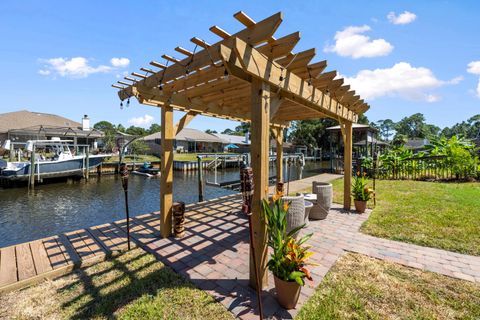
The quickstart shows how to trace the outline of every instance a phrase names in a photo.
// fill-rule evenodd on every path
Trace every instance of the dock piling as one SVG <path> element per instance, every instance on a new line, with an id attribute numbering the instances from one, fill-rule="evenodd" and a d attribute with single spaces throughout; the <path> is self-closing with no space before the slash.
<path id="1" fill-rule="evenodd" d="M 199 198 L 199 202 L 203 202 L 204 201 L 203 190 L 203 175 L 202 164 L 202 160 L 201 156 L 197 156 L 198 172 L 198 182 Z"/>

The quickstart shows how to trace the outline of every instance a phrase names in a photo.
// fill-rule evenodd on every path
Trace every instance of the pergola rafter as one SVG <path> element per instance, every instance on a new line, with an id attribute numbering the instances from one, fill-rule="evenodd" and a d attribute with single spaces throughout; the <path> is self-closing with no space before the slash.
<path id="1" fill-rule="evenodd" d="M 148 68 L 143 68 L 111 86 L 119 89 L 118 94 L 121 100 L 136 97 L 140 103 L 162 108 L 161 211 L 161 236 L 171 236 L 173 139 L 176 133 L 186 126 L 197 114 L 251 123 L 251 151 L 255 185 L 253 207 L 254 242 L 262 285 L 266 282 L 265 264 L 266 256 L 265 226 L 259 215 L 261 199 L 267 197 L 265 188 L 268 184 L 268 159 L 269 129 L 273 130 L 277 145 L 277 179 L 282 179 L 283 166 L 282 155 L 283 129 L 289 126 L 290 121 L 323 118 L 328 117 L 339 121 L 343 133 L 345 148 L 345 188 L 344 207 L 350 209 L 352 130 L 352 123 L 357 121 L 359 115 L 370 107 L 338 75 L 336 71 L 326 71 L 327 61 L 312 62 L 317 52 L 314 48 L 294 53 L 294 49 L 300 39 L 300 33 L 296 32 L 280 37 L 273 37 L 283 19 L 282 14 L 277 13 L 257 23 L 241 11 L 233 15 L 245 28 L 232 34 L 218 26 L 212 26 L 209 30 L 221 39 L 212 45 L 197 37 L 189 39 L 196 46 L 192 51 L 179 46 L 174 49 L 181 58 L 166 54 L 162 55 L 164 63 L 152 60 Z M 173 125 L 173 109 L 187 112 L 177 125 Z M 251 268 L 251 280 L 254 285 L 253 272 Z"/>

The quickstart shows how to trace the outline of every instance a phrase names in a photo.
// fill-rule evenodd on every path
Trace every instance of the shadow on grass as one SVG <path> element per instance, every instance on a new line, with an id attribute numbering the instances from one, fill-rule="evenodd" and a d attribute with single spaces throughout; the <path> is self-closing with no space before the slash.
<path id="1" fill-rule="evenodd" d="M 154 257 L 145 252 L 138 250 L 124 253 L 101 264 L 85 269 L 79 269 L 74 272 L 78 275 L 78 280 L 59 289 L 59 292 L 66 293 L 69 297 L 62 303 L 62 309 L 67 311 L 72 319 L 101 318 L 113 318 L 116 311 L 143 296 L 155 296 L 159 290 L 170 288 L 192 288 L 191 284 L 168 268 L 156 261 Z"/>

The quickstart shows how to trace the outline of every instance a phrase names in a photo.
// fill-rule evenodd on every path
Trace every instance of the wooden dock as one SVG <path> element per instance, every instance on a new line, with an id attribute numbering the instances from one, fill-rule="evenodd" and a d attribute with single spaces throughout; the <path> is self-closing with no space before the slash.
<path id="1" fill-rule="evenodd" d="M 114 222 L 69 232 L 25 243 L 0 248 L 0 293 L 9 291 L 28 286 L 48 278 L 55 278 L 69 272 L 78 267 L 85 267 L 106 259 L 127 249 L 126 226 L 126 220 L 119 220 Z M 196 204 L 186 205 L 187 229 L 194 228 L 202 224 L 201 219 L 206 219 L 209 215 L 239 211 L 241 207 L 241 196 L 226 196 Z M 138 246 L 152 253 L 154 242 L 160 239 L 159 229 L 160 221 L 159 212 L 156 212 L 130 218 L 132 246 Z M 302 190 L 314 180 L 319 181 L 329 181 L 340 176 L 326 174 L 290 182 L 290 191 L 294 192 Z"/>

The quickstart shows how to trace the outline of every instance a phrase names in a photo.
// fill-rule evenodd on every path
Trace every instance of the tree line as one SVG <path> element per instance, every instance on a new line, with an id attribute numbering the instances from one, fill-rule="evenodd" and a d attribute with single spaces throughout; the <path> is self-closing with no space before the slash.
<path id="1" fill-rule="evenodd" d="M 473 116 L 465 121 L 456 124 L 451 127 L 446 127 L 442 129 L 436 125 L 427 123 L 425 117 L 422 113 L 417 113 L 403 118 L 398 122 L 388 119 L 371 122 L 364 114 L 359 117 L 358 123 L 363 124 L 367 124 L 374 128 L 378 129 L 378 138 L 392 143 L 398 145 L 402 145 L 409 139 L 426 139 L 430 140 L 440 137 L 450 138 L 456 136 L 471 140 L 480 139 L 480 114 Z M 324 147 L 328 148 L 329 142 L 326 128 L 333 126 L 338 125 L 337 121 L 330 119 L 317 119 L 313 120 L 305 120 L 293 122 L 288 138 L 291 142 L 309 147 Z"/>

